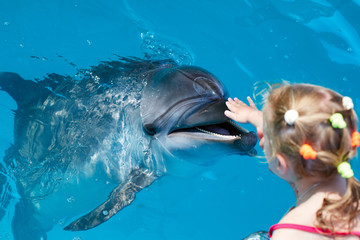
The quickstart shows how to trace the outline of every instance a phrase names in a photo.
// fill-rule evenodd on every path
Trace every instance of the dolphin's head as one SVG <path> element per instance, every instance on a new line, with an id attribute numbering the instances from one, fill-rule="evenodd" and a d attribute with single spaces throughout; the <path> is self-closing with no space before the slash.
<path id="1" fill-rule="evenodd" d="M 166 147 L 171 151 L 180 151 L 191 148 L 195 151 L 199 149 L 209 152 L 217 151 L 222 154 L 246 154 L 253 155 L 257 153 L 253 149 L 257 141 L 256 134 L 240 127 L 224 115 L 224 112 L 227 108 L 225 102 L 228 97 L 228 93 L 222 83 L 213 75 L 207 71 L 201 68 L 192 66 L 181 66 L 173 68 L 161 70 L 150 79 L 143 93 L 140 109 L 144 128 L 148 134 L 167 138 Z"/>

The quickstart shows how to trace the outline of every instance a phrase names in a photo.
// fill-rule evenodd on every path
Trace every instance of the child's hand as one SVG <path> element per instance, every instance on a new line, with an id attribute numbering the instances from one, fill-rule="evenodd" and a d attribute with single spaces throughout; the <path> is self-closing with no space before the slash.
<path id="1" fill-rule="evenodd" d="M 256 127 L 257 131 L 257 135 L 260 141 L 259 143 L 261 148 L 265 147 L 264 146 L 263 127 L 263 115 L 261 111 L 259 111 L 250 97 L 247 97 L 248 103 L 249 101 L 249 106 L 245 104 L 245 103 L 236 98 L 232 99 L 230 97 L 226 103 L 226 104 L 229 109 L 230 110 L 226 110 L 224 114 L 235 121 L 242 123 L 249 123 Z"/>
<path id="2" fill-rule="evenodd" d="M 250 123 L 256 127 L 256 128 L 261 127 L 262 127 L 262 112 L 258 110 L 254 103 L 250 97 L 247 97 L 248 103 L 249 101 L 249 106 L 243 102 L 236 98 L 232 99 L 230 97 L 226 103 L 226 104 L 229 109 L 225 111 L 225 115 L 235 121 L 242 123 Z"/>
<path id="3" fill-rule="evenodd" d="M 231 99 L 233 98 L 228 98 L 228 100 L 226 104 L 230 111 L 226 110 L 225 113 L 226 116 L 234 120 L 235 121 L 243 123 L 248 123 L 249 121 L 249 116 L 254 109 L 257 110 L 257 109 L 254 103 L 250 97 L 247 97 L 247 98 L 249 102 L 249 106 L 244 103 L 237 98 Z"/>

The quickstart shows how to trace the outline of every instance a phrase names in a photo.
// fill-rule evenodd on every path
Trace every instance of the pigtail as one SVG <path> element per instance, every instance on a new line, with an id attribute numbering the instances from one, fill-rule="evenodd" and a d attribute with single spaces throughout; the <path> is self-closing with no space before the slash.
<path id="1" fill-rule="evenodd" d="M 356 150 L 360 143 L 358 133 L 356 130 L 357 126 L 357 117 L 355 113 L 351 108 L 346 110 L 339 115 L 344 115 L 347 127 L 339 127 L 330 120 L 334 133 L 341 138 L 334 142 L 339 142 L 337 152 L 331 153 L 331 149 L 328 149 L 320 159 L 328 165 L 332 165 L 336 167 L 337 173 L 342 177 L 346 179 L 346 190 L 343 196 L 338 199 L 334 199 L 324 198 L 322 207 L 316 212 L 317 227 L 328 230 L 335 234 L 335 229 L 347 229 L 349 233 L 356 222 L 356 220 L 360 214 L 359 204 L 360 200 L 360 182 L 355 178 L 349 162 L 348 161 L 355 156 Z M 321 147 L 325 148 L 327 146 L 332 145 L 328 142 L 324 141 L 322 142 L 327 143 Z M 324 159 L 333 159 L 328 162 Z M 337 138 L 333 135 L 331 139 L 335 139 Z"/>
<path id="2" fill-rule="evenodd" d="M 337 129 L 332 122 L 332 130 L 336 135 L 332 135 L 331 139 L 334 140 L 333 145 L 322 154 L 320 154 L 319 160 L 323 161 L 328 166 L 336 166 L 337 174 L 346 179 L 346 190 L 343 196 L 338 199 L 334 199 L 324 198 L 322 207 L 316 212 L 317 227 L 328 230 L 334 233 L 336 229 L 346 229 L 350 232 L 354 225 L 357 218 L 360 214 L 359 204 L 360 198 L 360 182 L 355 178 L 349 162 L 349 160 L 355 156 L 357 147 L 358 147 L 360 142 L 356 141 L 358 132 L 356 131 L 357 119 L 355 112 L 352 110 L 347 110 L 347 113 L 342 113 L 345 117 L 347 127 Z M 339 143 L 336 153 L 330 153 L 331 149 L 335 147 L 337 141 Z M 328 147 L 331 145 L 329 141 L 321 141 L 325 144 L 321 147 L 324 148 Z M 336 140 L 337 135 L 340 139 Z"/>
<path id="3" fill-rule="evenodd" d="M 352 228 L 355 221 L 360 213 L 359 205 L 360 197 L 360 183 L 356 178 L 352 177 L 347 180 L 347 188 L 345 193 L 340 199 L 336 200 L 331 200 L 326 197 L 323 201 L 323 206 L 318 210 L 316 214 L 317 226 L 322 229 L 329 230 L 334 233 L 335 231 L 335 227 L 345 228 L 350 232 Z M 345 226 L 338 226 L 340 222 Z"/>

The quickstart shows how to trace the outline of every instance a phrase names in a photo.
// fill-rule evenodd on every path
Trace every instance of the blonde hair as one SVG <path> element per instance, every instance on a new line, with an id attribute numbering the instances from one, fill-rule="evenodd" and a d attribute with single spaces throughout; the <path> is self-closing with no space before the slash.
<path id="1" fill-rule="evenodd" d="M 342 162 L 349 161 L 356 153 L 356 148 L 351 147 L 351 134 L 357 130 L 357 117 L 355 111 L 351 109 L 347 110 L 343 107 L 342 102 L 343 97 L 339 94 L 329 89 L 323 87 L 307 84 L 286 84 L 278 87 L 270 91 L 264 107 L 264 116 L 265 126 L 269 139 L 270 155 L 274 157 L 276 153 L 281 153 L 288 157 L 298 178 L 307 177 L 314 177 L 324 179 L 324 181 L 332 179 L 337 174 L 337 166 Z M 334 232 L 335 230 L 335 225 L 339 226 L 339 223 L 345 223 L 349 231 L 356 218 L 360 213 L 359 205 L 360 197 L 360 185 L 357 179 L 354 177 L 347 179 L 347 187 L 346 192 L 339 200 L 331 200 L 325 197 L 322 207 L 316 212 L 316 226 Z M 306 160 L 300 155 L 299 150 L 304 143 L 310 144 L 317 153 L 316 160 Z M 330 116 L 335 113 L 341 113 L 348 126 L 343 129 L 334 129 L 329 121 Z M 299 116 L 293 125 L 287 124 L 284 119 L 284 114 L 292 108 L 298 112 Z"/>

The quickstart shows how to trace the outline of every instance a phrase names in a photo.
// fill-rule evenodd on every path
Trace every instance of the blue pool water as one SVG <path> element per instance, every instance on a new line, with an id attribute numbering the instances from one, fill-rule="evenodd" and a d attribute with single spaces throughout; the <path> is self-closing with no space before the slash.
<path id="1" fill-rule="evenodd" d="M 143 57 L 144 53 L 173 59 L 180 64 L 190 64 L 200 66 L 215 74 L 227 87 L 231 95 L 244 99 L 253 93 L 253 87 L 256 82 L 275 82 L 283 79 L 293 82 L 306 82 L 327 86 L 355 99 L 356 111 L 360 112 L 359 82 L 360 70 L 360 0 L 251 0 L 210 1 L 200 0 L 142 1 L 138 0 L 106 1 L 85 0 L 51 1 L 0 0 L 0 71 L 16 72 L 26 79 L 40 78 L 48 73 L 75 74 L 77 69 L 86 68 L 105 60 L 117 59 L 116 55 Z M 62 221 L 58 222 L 48 234 L 50 240 L 66 239 L 74 240 L 119 239 L 240 239 L 253 232 L 266 229 L 281 218 L 282 214 L 292 205 L 295 199 L 289 186 L 271 174 L 263 160 L 244 156 L 226 156 L 218 162 L 204 169 L 201 174 L 185 178 L 166 176 L 146 191 L 140 192 L 132 205 L 124 209 L 104 224 L 86 232 L 65 232 Z M 0 92 L 0 160 L 13 140 L 13 110 L 17 105 L 5 92 Z M 14 206 L 19 196 L 13 192 L 13 199 L 0 223 L 0 239 L 12 239 L 11 222 L 14 212 Z M 354 159 L 353 164 L 357 177 L 360 171 L 358 159 Z M 8 193 L 4 190 L 1 197 Z M 4 206 L 0 201 L 0 209 Z M 9 184 L 15 184 L 9 179 Z"/>

